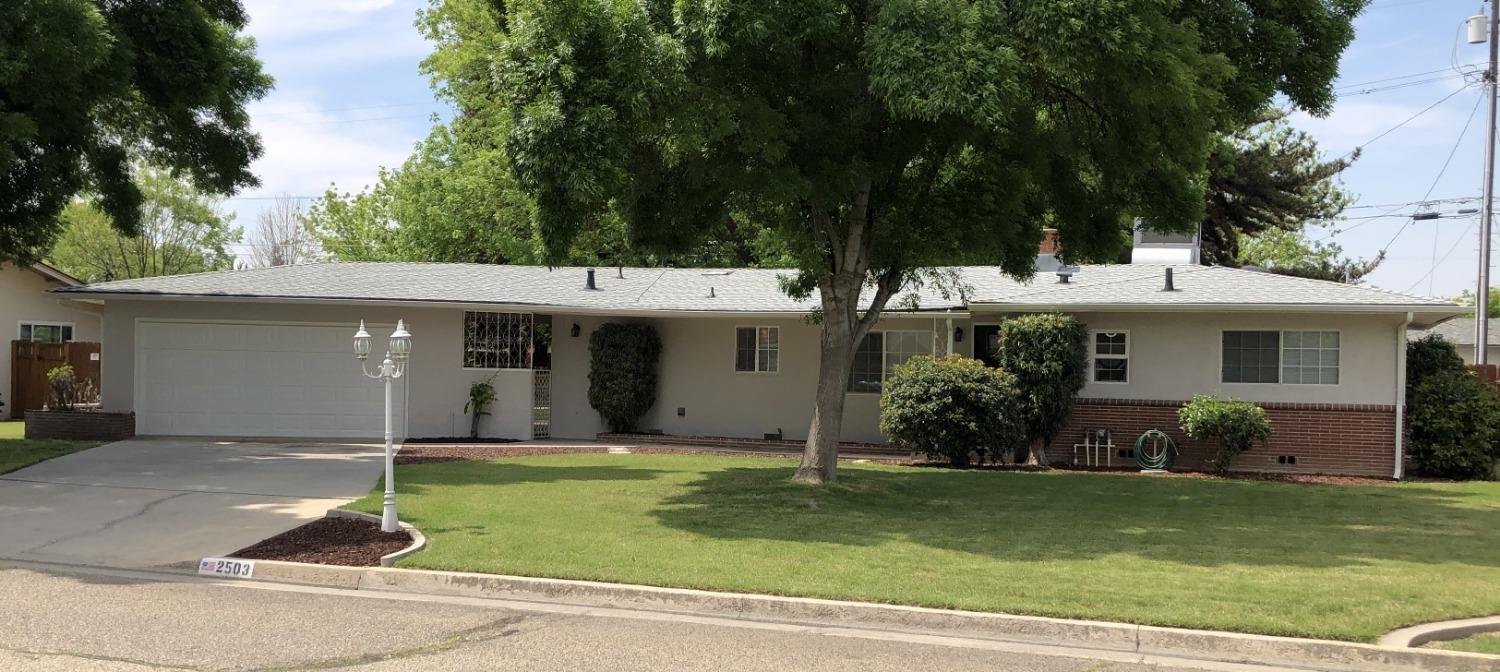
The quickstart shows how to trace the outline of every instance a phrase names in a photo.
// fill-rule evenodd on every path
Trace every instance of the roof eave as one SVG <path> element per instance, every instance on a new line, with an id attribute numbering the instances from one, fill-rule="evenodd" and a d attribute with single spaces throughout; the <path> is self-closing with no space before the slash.
<path id="1" fill-rule="evenodd" d="M 630 317 L 743 317 L 798 318 L 808 315 L 812 309 L 784 310 L 712 310 L 669 308 L 620 308 L 533 303 L 453 301 L 430 299 L 402 299 L 347 297 L 316 297 L 210 294 L 178 294 L 154 292 L 96 291 L 80 288 L 74 290 L 60 289 L 51 291 L 58 294 L 86 297 L 91 300 L 171 301 L 251 303 L 285 303 L 307 305 L 338 305 L 495 310 L 577 315 L 596 315 Z M 911 310 L 887 309 L 882 314 L 894 317 L 968 317 L 968 310 L 944 307 Z"/>

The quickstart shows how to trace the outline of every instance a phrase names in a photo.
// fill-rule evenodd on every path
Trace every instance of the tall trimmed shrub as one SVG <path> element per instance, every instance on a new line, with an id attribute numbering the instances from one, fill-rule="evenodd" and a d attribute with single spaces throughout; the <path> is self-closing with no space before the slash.
<path id="1" fill-rule="evenodd" d="M 1410 433 L 1408 452 L 1416 472 L 1423 475 L 1459 479 L 1487 479 L 1496 477 L 1496 465 L 1500 458 L 1500 392 L 1479 380 L 1471 371 L 1443 371 L 1425 376 L 1408 399 L 1408 414 Z"/>
<path id="2" fill-rule="evenodd" d="M 1435 334 L 1429 334 L 1421 338 L 1409 341 L 1407 345 L 1407 393 L 1409 397 L 1420 384 L 1430 377 L 1441 374 L 1466 372 L 1467 368 L 1455 345 Z"/>
<path id="3" fill-rule="evenodd" d="M 654 405 L 658 382 L 658 366 L 661 350 L 660 340 L 653 326 L 645 324 L 606 323 L 592 333 L 590 340 L 589 404 L 600 414 L 612 432 L 633 432 L 638 421 Z"/>
<path id="4" fill-rule="evenodd" d="M 1071 316 L 1053 313 L 1020 316 L 1006 320 L 1000 324 L 998 361 L 1001 368 L 1015 376 L 1020 393 L 1024 414 L 1025 440 L 1017 454 L 1017 458 L 1024 458 L 1026 448 L 1031 446 L 1036 462 L 1048 464 L 1046 452 L 1056 435 L 1069 422 L 1077 394 L 1086 383 L 1088 335 L 1084 325 Z"/>
<path id="5" fill-rule="evenodd" d="M 1211 395 L 1195 395 L 1191 402 L 1179 409 L 1178 416 L 1182 429 L 1190 436 L 1196 439 L 1216 441 L 1218 450 L 1212 469 L 1218 475 L 1227 475 L 1233 457 L 1249 450 L 1257 443 L 1266 444 L 1272 436 L 1272 429 L 1264 409 L 1250 402 L 1231 399 L 1224 399 Z"/>
<path id="6" fill-rule="evenodd" d="M 1025 439 L 1024 416 L 1015 377 L 1004 371 L 987 367 L 980 361 L 953 355 L 940 359 L 920 354 L 899 366 L 885 382 L 881 402 L 880 429 L 894 442 L 932 458 L 946 459 L 955 467 L 969 467 L 972 453 L 983 459 L 987 456 L 1002 456 Z"/>

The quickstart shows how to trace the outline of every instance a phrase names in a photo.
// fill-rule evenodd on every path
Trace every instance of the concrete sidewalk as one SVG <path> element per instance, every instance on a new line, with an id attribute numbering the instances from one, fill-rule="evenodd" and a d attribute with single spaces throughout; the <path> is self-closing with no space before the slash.
<path id="1" fill-rule="evenodd" d="M 118 567 L 143 567 L 193 561 L 205 556 L 228 553 L 322 516 L 326 510 L 367 494 L 382 470 L 381 446 L 311 443 L 254 443 L 233 441 L 140 439 L 114 443 L 50 460 L 0 477 L 0 558 Z"/>

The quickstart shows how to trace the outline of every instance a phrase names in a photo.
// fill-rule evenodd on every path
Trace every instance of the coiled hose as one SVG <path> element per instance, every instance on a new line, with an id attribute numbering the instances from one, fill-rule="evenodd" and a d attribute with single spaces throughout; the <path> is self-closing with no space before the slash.
<path id="1" fill-rule="evenodd" d="M 1135 442 L 1133 452 L 1136 463 L 1144 470 L 1166 471 L 1171 468 L 1177 454 L 1177 448 L 1168 435 L 1154 428 L 1143 433 Z M 1150 451 L 1148 455 L 1148 438 Z"/>

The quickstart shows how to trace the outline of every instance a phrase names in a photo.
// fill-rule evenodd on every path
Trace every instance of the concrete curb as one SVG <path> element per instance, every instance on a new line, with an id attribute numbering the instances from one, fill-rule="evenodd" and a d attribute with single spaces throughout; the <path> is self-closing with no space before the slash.
<path id="1" fill-rule="evenodd" d="M 1445 641 L 1465 638 L 1474 635 L 1492 632 L 1500 632 L 1500 616 L 1490 616 L 1477 618 L 1431 623 L 1399 629 L 1381 637 L 1377 644 L 1392 647 L 1417 647 L 1435 641 Z"/>
<path id="2" fill-rule="evenodd" d="M 424 535 L 416 528 L 404 522 L 398 521 L 398 526 L 412 537 L 412 544 L 401 550 L 382 556 L 380 560 L 381 567 L 393 567 L 396 561 L 414 554 L 425 548 L 427 541 Z M 325 514 L 325 518 L 338 518 L 360 520 L 380 525 L 382 521 L 380 516 L 361 512 L 338 509 L 329 509 Z"/>
<path id="3" fill-rule="evenodd" d="M 423 570 L 343 567 L 257 560 L 254 579 L 398 593 L 500 599 L 714 617 L 763 622 L 981 639 L 1038 645 L 1059 646 L 1228 663 L 1271 665 L 1349 672 L 1415 671 L 1444 672 L 1500 671 L 1500 658 L 1459 652 L 1134 625 L 805 598 L 744 594 L 581 581 Z"/>

